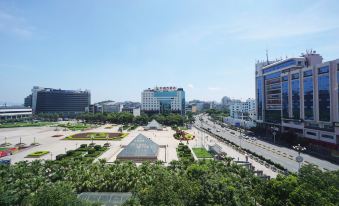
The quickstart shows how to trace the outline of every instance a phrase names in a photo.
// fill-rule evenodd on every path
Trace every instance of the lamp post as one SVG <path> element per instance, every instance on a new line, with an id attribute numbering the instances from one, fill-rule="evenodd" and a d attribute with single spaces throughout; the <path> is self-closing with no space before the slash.
<path id="1" fill-rule="evenodd" d="M 307 149 L 299 144 L 295 146 L 293 146 L 293 149 L 297 151 L 298 152 L 298 156 L 296 158 L 296 162 L 298 162 L 298 174 L 299 172 L 301 163 L 303 162 L 303 158 L 300 154 L 301 152 L 306 150 Z"/>
<path id="2" fill-rule="evenodd" d="M 165 145 L 165 162 L 167 162 L 167 149 L 168 145 Z"/>
<path id="3" fill-rule="evenodd" d="M 274 139 L 273 140 L 275 145 L 276 142 L 276 137 L 277 131 L 280 129 L 276 127 L 272 127 L 270 128 L 274 131 L 272 132 Z"/>
<path id="4" fill-rule="evenodd" d="M 242 137 L 243 136 L 239 135 L 239 140 L 240 148 L 242 148 L 241 141 L 242 141 Z"/>
<path id="5" fill-rule="evenodd" d="M 91 137 L 91 144 L 93 145 L 94 136 L 92 134 Z"/>

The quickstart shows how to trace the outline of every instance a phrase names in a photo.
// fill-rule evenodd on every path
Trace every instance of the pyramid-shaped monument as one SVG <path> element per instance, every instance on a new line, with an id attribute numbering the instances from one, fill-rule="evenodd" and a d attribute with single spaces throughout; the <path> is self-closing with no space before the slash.
<path id="1" fill-rule="evenodd" d="M 157 159 L 159 149 L 159 145 L 158 145 L 148 138 L 141 134 L 140 134 L 132 140 L 117 156 L 117 160 L 130 160 L 135 162 L 150 161 L 156 161 Z"/>
<path id="2" fill-rule="evenodd" d="M 157 121 L 153 119 L 152 121 L 148 123 L 148 125 L 143 129 L 148 130 L 161 130 L 163 129 L 162 125 L 157 122 Z"/>

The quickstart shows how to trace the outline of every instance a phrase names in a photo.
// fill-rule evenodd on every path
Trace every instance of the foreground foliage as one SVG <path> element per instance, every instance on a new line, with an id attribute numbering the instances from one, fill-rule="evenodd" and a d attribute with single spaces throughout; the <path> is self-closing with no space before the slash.
<path id="1" fill-rule="evenodd" d="M 130 162 L 119 162 L 107 165 L 99 162 L 90 164 L 85 161 L 45 161 L 21 162 L 11 166 L 0 166 L 0 205 L 88 205 L 76 199 L 76 193 L 97 191 L 108 192 L 125 192 L 129 191 L 133 193 L 133 198 L 126 203 L 126 205 L 254 205 L 258 204 L 263 205 L 334 205 L 339 202 L 338 198 L 339 178 L 338 171 L 332 172 L 323 172 L 311 166 L 303 167 L 299 176 L 293 175 L 265 181 L 255 177 L 246 170 L 236 165 L 213 161 L 186 162 L 180 161 L 174 161 L 167 167 L 160 164 L 153 164 L 145 163 L 138 167 Z"/>

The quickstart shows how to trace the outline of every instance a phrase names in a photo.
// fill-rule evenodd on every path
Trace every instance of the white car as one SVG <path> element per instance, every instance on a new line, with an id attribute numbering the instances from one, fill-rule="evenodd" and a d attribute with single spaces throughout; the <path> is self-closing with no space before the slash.
<path id="1" fill-rule="evenodd" d="M 216 132 L 220 132 L 221 131 L 217 129 Z"/>

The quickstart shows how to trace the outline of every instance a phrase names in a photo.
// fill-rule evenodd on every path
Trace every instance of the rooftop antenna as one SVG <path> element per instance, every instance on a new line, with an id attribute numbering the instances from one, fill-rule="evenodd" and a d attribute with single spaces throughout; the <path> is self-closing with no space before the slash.
<path id="1" fill-rule="evenodd" d="M 266 48 L 266 56 L 267 66 L 269 64 L 268 51 Z"/>

